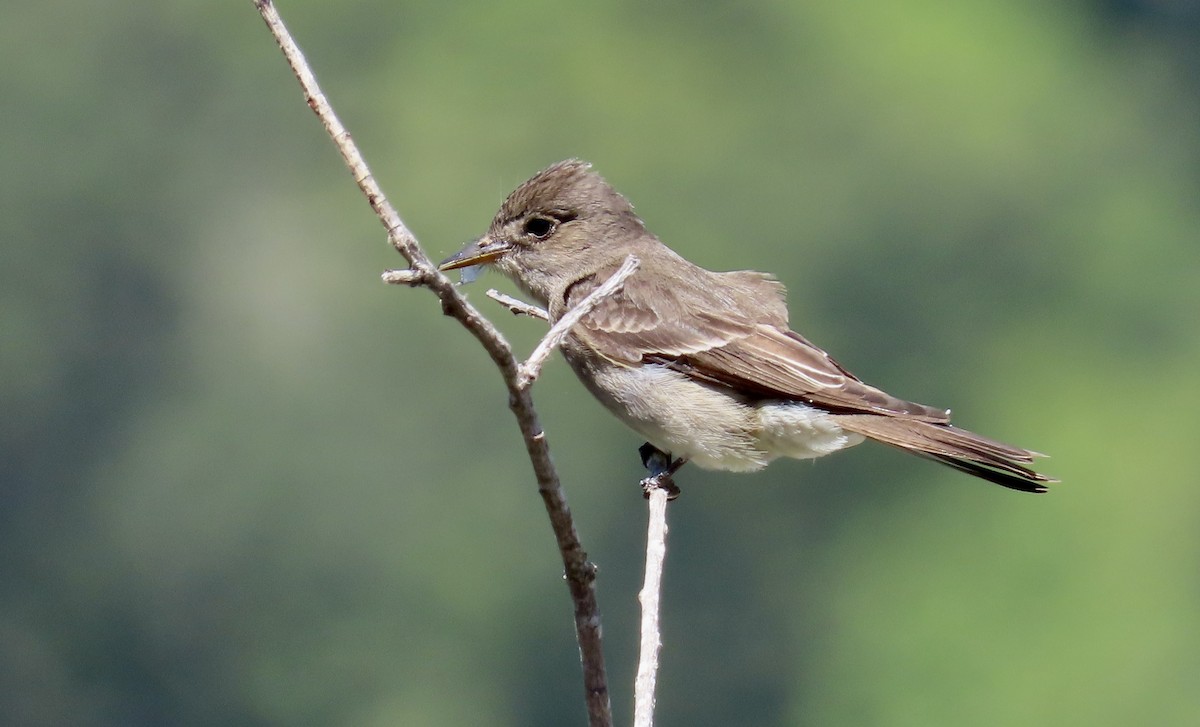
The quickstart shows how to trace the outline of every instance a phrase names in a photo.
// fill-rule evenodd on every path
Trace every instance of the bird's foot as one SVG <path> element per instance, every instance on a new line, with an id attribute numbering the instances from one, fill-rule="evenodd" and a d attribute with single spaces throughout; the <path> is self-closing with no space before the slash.
<path id="1" fill-rule="evenodd" d="M 642 479 L 640 483 L 645 497 L 649 498 L 650 493 L 655 489 L 661 489 L 667 492 L 668 500 L 675 500 L 682 492 L 673 480 L 673 476 L 686 462 L 686 458 L 677 458 L 673 460 L 670 453 L 662 451 L 647 442 L 642 445 L 638 450 L 644 467 L 649 471 L 650 476 Z"/>

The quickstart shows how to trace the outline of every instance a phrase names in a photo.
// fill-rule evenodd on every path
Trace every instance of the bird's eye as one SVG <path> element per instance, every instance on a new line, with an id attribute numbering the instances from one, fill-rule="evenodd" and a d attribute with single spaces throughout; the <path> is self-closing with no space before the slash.
<path id="1" fill-rule="evenodd" d="M 554 221 L 545 217 L 532 217 L 525 222 L 523 227 L 524 232 L 539 240 L 544 239 L 549 236 L 554 229 L 555 225 Z"/>

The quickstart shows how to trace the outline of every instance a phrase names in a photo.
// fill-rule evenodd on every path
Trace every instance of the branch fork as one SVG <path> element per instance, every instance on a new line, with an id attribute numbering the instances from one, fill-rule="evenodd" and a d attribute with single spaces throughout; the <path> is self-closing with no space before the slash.
<path id="1" fill-rule="evenodd" d="M 385 272 L 385 282 L 428 287 L 438 298 L 445 313 L 453 317 L 477 339 L 499 369 L 510 394 L 510 407 L 518 424 L 561 557 L 568 587 L 574 606 L 576 634 L 579 646 L 588 722 L 591 727 L 612 727 L 612 715 L 602 643 L 602 631 L 594 584 L 595 566 L 589 561 L 581 543 L 528 388 L 541 364 L 522 370 L 505 338 L 456 288 L 435 266 L 384 194 L 347 130 L 338 118 L 308 64 L 271 0 L 252 1 L 278 44 L 301 87 L 306 102 L 319 119 L 344 160 L 355 181 L 386 230 L 388 241 L 409 263 L 409 269 Z"/>

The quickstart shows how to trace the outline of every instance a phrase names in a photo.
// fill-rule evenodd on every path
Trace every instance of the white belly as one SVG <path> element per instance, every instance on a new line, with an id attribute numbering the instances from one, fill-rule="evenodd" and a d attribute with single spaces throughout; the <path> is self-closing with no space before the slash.
<path id="1" fill-rule="evenodd" d="M 567 359 L 583 383 L 607 408 L 656 447 L 677 457 L 684 457 L 702 468 L 733 471 L 751 471 L 760 469 L 777 457 L 816 458 L 862 441 L 862 436 L 845 432 L 825 412 L 801 403 L 788 401 L 747 402 L 729 393 L 728 389 L 699 383 L 676 371 L 657 365 L 625 367 L 594 360 L 581 361 L 568 354 Z"/>

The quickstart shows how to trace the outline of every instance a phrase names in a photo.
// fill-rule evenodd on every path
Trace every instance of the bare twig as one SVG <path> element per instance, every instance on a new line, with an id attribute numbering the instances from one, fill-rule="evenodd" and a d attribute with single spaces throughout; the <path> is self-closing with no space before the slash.
<path id="1" fill-rule="evenodd" d="M 525 315 L 545 321 L 549 321 L 549 316 L 548 312 L 541 308 L 531 304 L 524 302 L 493 289 L 489 289 L 486 293 L 487 296 L 504 306 L 515 315 Z"/>
<path id="2" fill-rule="evenodd" d="M 668 499 L 668 490 L 656 486 L 648 494 L 649 517 L 646 556 L 646 569 L 643 587 L 639 594 L 642 611 L 639 662 L 635 685 L 635 727 L 651 727 L 653 723 L 658 658 L 661 645 L 659 620 L 661 585 L 666 549 L 666 510 Z"/>
<path id="3" fill-rule="evenodd" d="M 381 276 L 383 282 L 390 284 L 405 284 L 413 287 L 425 283 L 425 277 L 416 271 L 409 269 L 401 269 L 399 270 L 387 270 Z"/>
<path id="4" fill-rule="evenodd" d="M 634 255 L 630 254 L 612 276 L 562 316 L 553 326 L 524 363 L 520 365 L 518 373 L 518 385 L 525 390 L 536 380 L 545 361 L 553 350 L 560 344 L 572 327 L 595 308 L 604 298 L 617 292 L 631 274 L 636 271 L 640 263 Z"/>
<path id="5" fill-rule="evenodd" d="M 528 388 L 518 385 L 518 364 L 508 343 L 495 327 L 458 293 L 452 282 L 438 271 L 382 192 L 349 134 L 334 113 L 297 45 L 288 32 L 270 0 L 254 0 L 255 5 L 278 43 L 301 86 L 307 102 L 324 125 L 372 208 L 386 228 L 389 242 L 409 263 L 414 277 L 438 295 L 444 313 L 454 317 L 477 338 L 499 369 L 510 394 L 510 405 L 519 426 L 557 542 L 574 606 L 576 630 L 580 650 L 589 723 L 594 727 L 609 727 L 613 723 L 602 647 L 600 618 L 594 586 L 595 566 L 588 559 L 578 538 L 570 511 Z"/>

